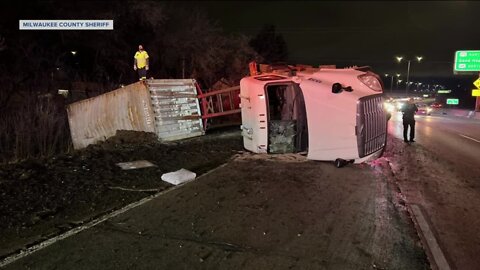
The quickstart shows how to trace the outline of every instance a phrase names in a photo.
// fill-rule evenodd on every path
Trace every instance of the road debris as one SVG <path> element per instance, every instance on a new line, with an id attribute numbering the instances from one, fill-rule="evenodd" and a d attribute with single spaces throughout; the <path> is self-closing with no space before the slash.
<path id="1" fill-rule="evenodd" d="M 154 164 L 146 160 L 136 160 L 138 161 L 124 162 L 116 163 L 117 167 L 118 166 L 124 170 L 128 170 L 144 168 L 151 167 L 157 167 Z"/>
<path id="2" fill-rule="evenodd" d="M 196 173 L 194 173 L 188 170 L 181 168 L 183 169 L 181 169 L 177 171 L 164 174 L 161 177 L 162 180 L 169 183 L 176 185 L 186 182 L 194 180 L 196 177 Z"/>

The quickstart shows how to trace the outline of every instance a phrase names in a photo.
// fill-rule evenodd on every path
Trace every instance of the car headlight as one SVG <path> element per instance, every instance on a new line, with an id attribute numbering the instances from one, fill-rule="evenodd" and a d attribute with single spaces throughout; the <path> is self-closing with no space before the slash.
<path id="1" fill-rule="evenodd" d="M 384 103 L 384 107 L 385 111 L 390 112 L 390 113 L 394 111 L 394 105 L 393 105 L 389 103 Z"/>

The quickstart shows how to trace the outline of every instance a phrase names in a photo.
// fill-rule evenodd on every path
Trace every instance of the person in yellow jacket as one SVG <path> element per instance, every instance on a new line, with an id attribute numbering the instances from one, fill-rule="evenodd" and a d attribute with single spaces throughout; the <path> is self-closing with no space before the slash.
<path id="1" fill-rule="evenodd" d="M 149 57 L 148 53 L 144 50 L 142 45 L 139 45 L 138 49 L 140 49 L 135 53 L 134 58 L 134 70 L 138 70 L 139 80 L 145 80 L 147 76 L 147 72 L 149 69 Z"/>

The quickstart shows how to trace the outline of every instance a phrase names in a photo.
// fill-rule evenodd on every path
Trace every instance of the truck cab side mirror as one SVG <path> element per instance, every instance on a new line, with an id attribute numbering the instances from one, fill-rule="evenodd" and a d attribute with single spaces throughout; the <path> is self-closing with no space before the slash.
<path id="1" fill-rule="evenodd" d="M 352 92 L 353 90 L 351 86 L 344 87 L 339 83 L 334 83 L 332 86 L 332 93 L 336 94 L 340 93 L 344 90 L 348 92 Z"/>
<path id="2" fill-rule="evenodd" d="M 337 94 L 342 92 L 343 90 L 343 88 L 341 84 L 339 83 L 334 83 L 332 86 L 332 93 Z"/>

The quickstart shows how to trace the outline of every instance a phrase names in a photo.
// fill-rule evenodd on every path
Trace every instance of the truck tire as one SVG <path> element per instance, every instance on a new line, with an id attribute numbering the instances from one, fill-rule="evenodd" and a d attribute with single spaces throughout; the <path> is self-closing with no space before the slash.
<path id="1" fill-rule="evenodd" d="M 336 159 L 334 162 L 335 167 L 340 168 L 344 167 L 348 162 L 346 160 L 340 159 Z"/>

